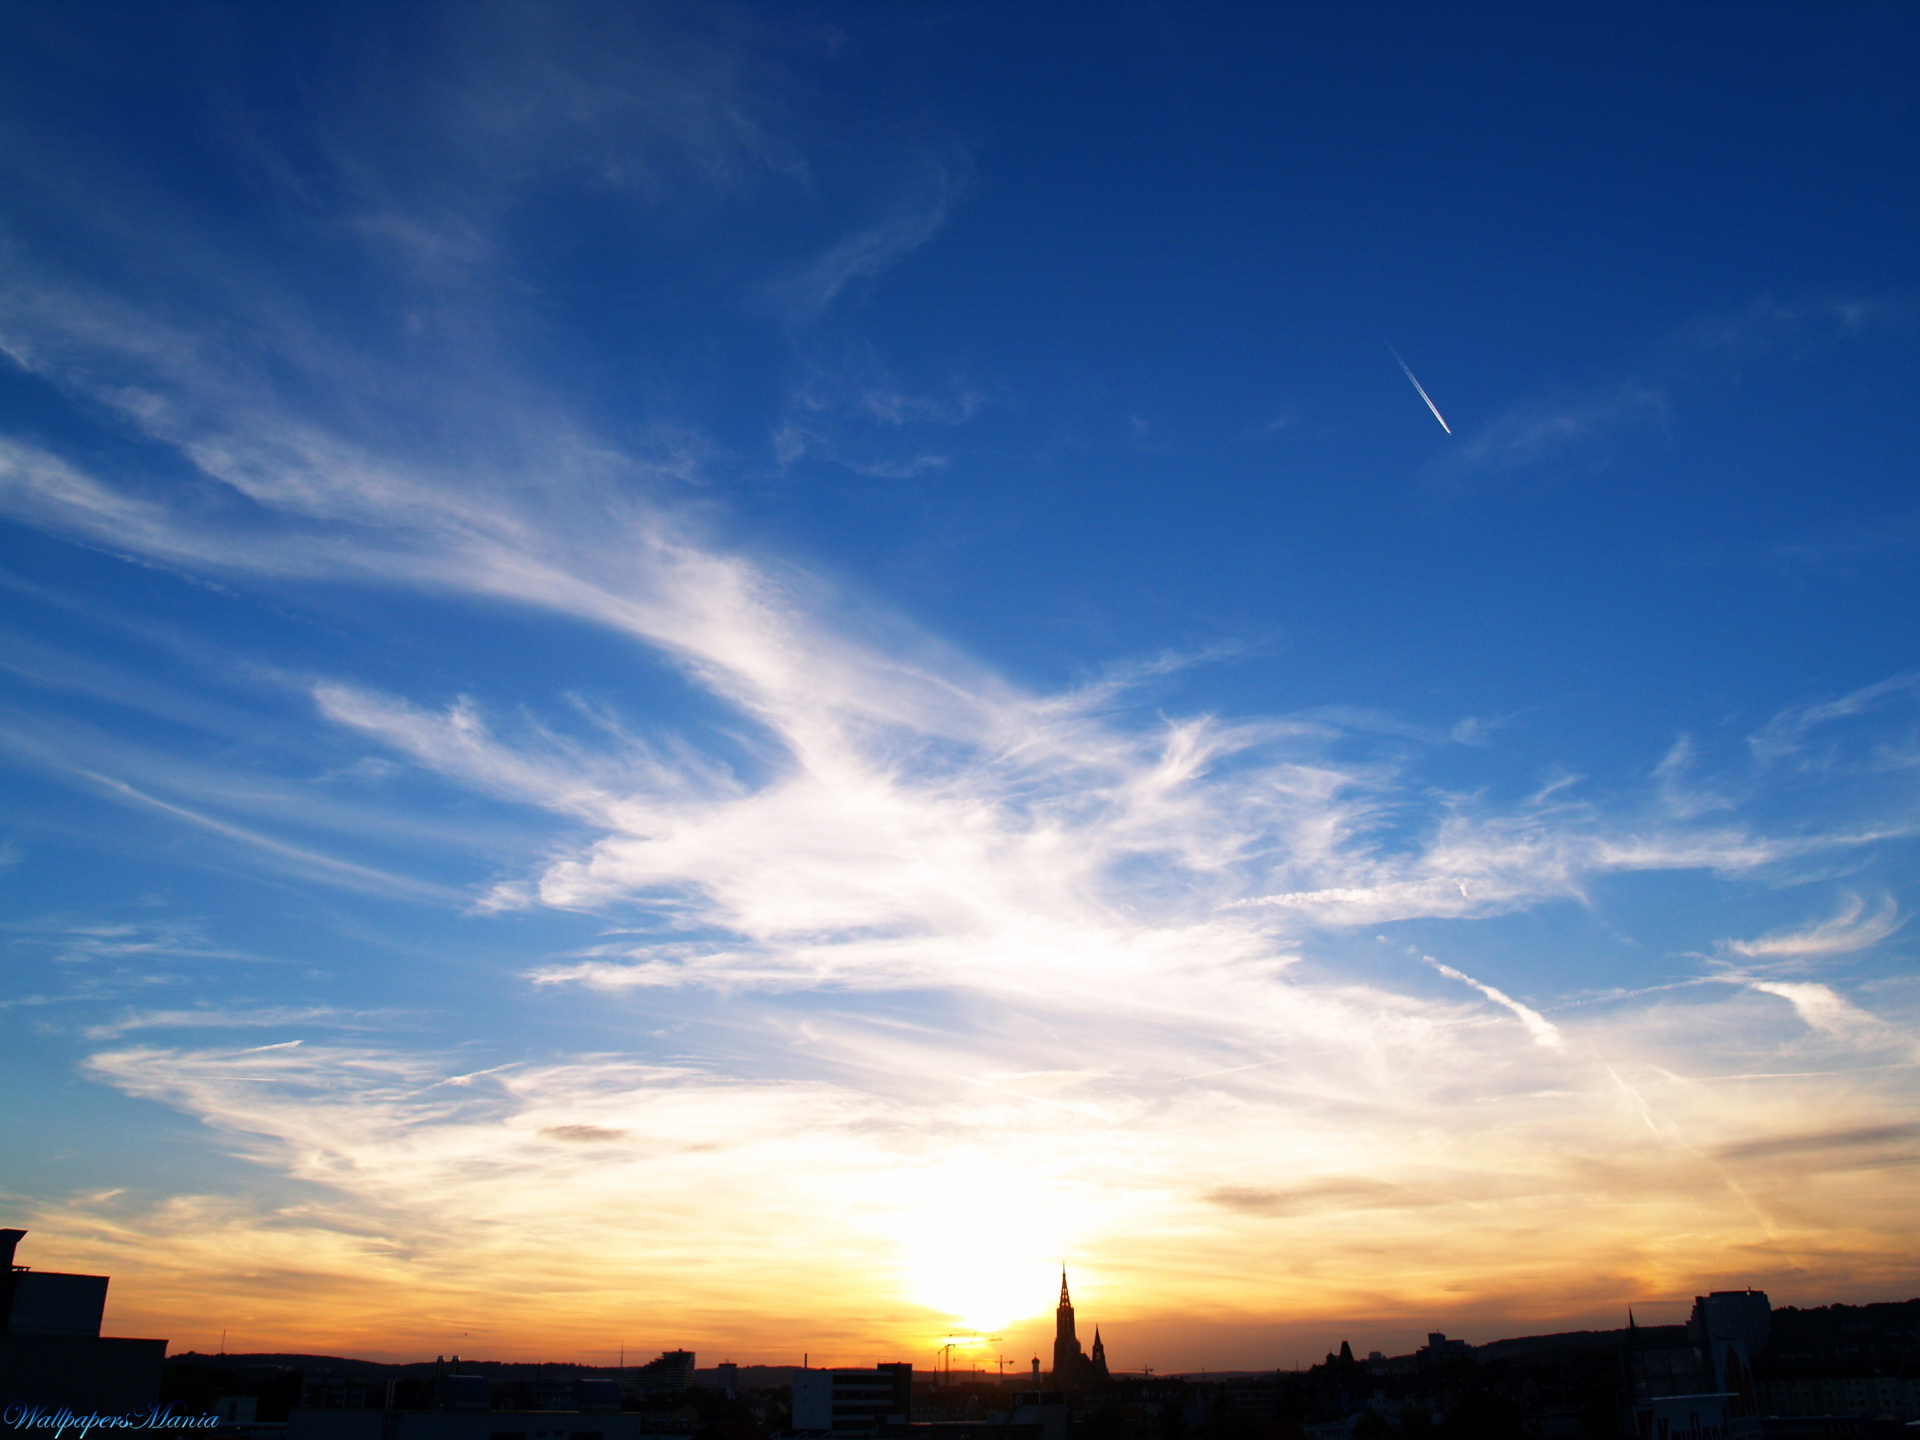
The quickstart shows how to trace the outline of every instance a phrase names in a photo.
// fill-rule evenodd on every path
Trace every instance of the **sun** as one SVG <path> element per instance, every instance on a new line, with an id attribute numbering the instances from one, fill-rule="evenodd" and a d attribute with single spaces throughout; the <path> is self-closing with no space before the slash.
<path id="1" fill-rule="evenodd" d="M 920 1304 L 949 1318 L 953 1334 L 942 1338 L 963 1346 L 967 1338 L 997 1333 L 1013 1321 L 1032 1315 L 1036 1309 L 1036 1279 L 1047 1275 L 1046 1262 L 1022 1255 L 1008 1255 L 990 1238 L 977 1243 L 960 1243 L 939 1252 L 916 1256 L 911 1269 L 913 1297 Z"/>
<path id="2" fill-rule="evenodd" d="M 1053 1189 L 1041 1175 L 1025 1186 L 1005 1165 L 943 1164 L 918 1172 L 898 1196 L 890 1224 L 900 1242 L 905 1299 L 944 1318 L 951 1334 L 941 1336 L 942 1345 L 954 1336 L 989 1335 L 1051 1306 L 1054 1275 L 1061 1264 L 1068 1217 L 1067 1205 L 1054 1203 Z"/>

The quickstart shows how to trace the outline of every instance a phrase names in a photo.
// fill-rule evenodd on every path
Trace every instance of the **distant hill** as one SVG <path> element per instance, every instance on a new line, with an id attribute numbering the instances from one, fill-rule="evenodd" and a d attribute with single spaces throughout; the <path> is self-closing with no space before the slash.
<path id="1" fill-rule="evenodd" d="M 1685 1344 L 1688 1337 L 1685 1325 L 1656 1326 L 1643 1325 L 1635 1328 L 1565 1332 L 1503 1339 L 1474 1347 L 1475 1358 L 1485 1360 L 1539 1358 L 1599 1351 L 1618 1351 L 1632 1335 L 1645 1344 Z"/>
<path id="2" fill-rule="evenodd" d="M 1807 1364 L 1913 1370 L 1920 1368 L 1920 1298 L 1899 1302 L 1872 1303 L 1858 1306 L 1840 1304 L 1805 1309 L 1786 1307 L 1773 1311 L 1771 1354 L 1775 1360 Z"/>

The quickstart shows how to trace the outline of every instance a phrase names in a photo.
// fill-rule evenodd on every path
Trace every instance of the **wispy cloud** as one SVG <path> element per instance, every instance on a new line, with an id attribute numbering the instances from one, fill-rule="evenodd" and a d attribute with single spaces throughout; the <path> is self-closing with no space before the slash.
<path id="1" fill-rule="evenodd" d="M 1905 672 L 1862 687 L 1839 698 L 1787 708 L 1748 739 L 1755 758 L 1763 764 L 1779 763 L 1805 750 L 1810 740 L 1825 727 L 1877 710 L 1883 706 L 1904 701 L 1911 704 L 1920 696 L 1920 676 Z"/>
<path id="2" fill-rule="evenodd" d="M 1421 957 L 1441 974 L 1467 985 L 1483 994 L 1487 999 L 1511 1012 L 1519 1021 L 1536 1043 L 1546 1048 L 1559 1049 L 1564 1047 L 1565 1039 L 1560 1030 L 1536 1010 L 1514 999 L 1504 992 L 1430 957 Z"/>
<path id="3" fill-rule="evenodd" d="M 1750 979 L 1744 981 L 1755 990 L 1787 1001 L 1802 1021 L 1811 1028 L 1844 1041 L 1873 1045 L 1890 1043 L 1898 1038 L 1885 1022 L 1858 1007 L 1828 985 L 1814 982 Z"/>
<path id="4" fill-rule="evenodd" d="M 1682 820 L 1692 820 L 1709 813 L 1735 809 L 1735 802 L 1724 795 L 1699 785 L 1695 779 L 1698 751 L 1692 736 L 1679 736 L 1653 771 L 1663 808 L 1670 814 Z"/>
<path id="5" fill-rule="evenodd" d="M 1283 1217 L 1331 1211 L 1335 1212 L 1386 1209 L 1440 1203 L 1439 1198 L 1409 1187 L 1357 1177 L 1348 1179 L 1335 1178 L 1277 1190 L 1230 1186 L 1207 1192 L 1204 1198 L 1212 1203 L 1249 1214 Z"/>
<path id="6" fill-rule="evenodd" d="M 1835 1151 L 1862 1152 L 1876 1158 L 1886 1158 L 1885 1151 L 1896 1148 L 1911 1152 L 1920 1136 L 1920 1124 L 1894 1123 L 1806 1133 L 1793 1133 L 1747 1140 L 1724 1146 L 1716 1152 L 1724 1159 L 1772 1161 L 1803 1156 L 1822 1156 Z"/>
<path id="7" fill-rule="evenodd" d="M 250 1009 L 208 1008 L 133 1011 L 112 1022 L 88 1027 L 84 1033 L 89 1040 L 109 1040 L 141 1030 L 161 1029 L 170 1030 L 268 1028 L 282 1031 L 298 1028 L 369 1030 L 390 1027 L 395 1017 L 389 1012 L 349 1012 L 326 1006 L 295 1007 L 273 1006 Z"/>
<path id="8" fill-rule="evenodd" d="M 830 362 L 817 357 L 807 362 L 802 380 L 795 386 L 771 435 L 776 459 L 785 468 L 811 453 L 857 472 L 882 478 L 907 479 L 946 468 L 951 457 L 942 452 L 940 432 L 968 423 L 989 401 L 979 389 L 959 379 L 921 390 L 904 386 L 874 355 L 863 349 Z"/>
<path id="9" fill-rule="evenodd" d="M 885 215 L 843 237 L 793 275 L 771 288 L 774 299 L 792 324 L 807 324 L 823 316 L 850 286 L 873 279 L 930 240 L 937 233 L 968 184 L 964 172 L 930 159 L 924 161 L 914 182 Z"/>
<path id="10" fill-rule="evenodd" d="M 1873 331 L 1910 327 L 1920 320 L 1920 304 L 1913 295 L 1886 294 L 1854 297 L 1804 296 L 1786 300 L 1763 294 L 1737 310 L 1703 317 L 1679 329 L 1667 342 L 1674 351 L 1707 353 L 1743 367 L 1781 349 L 1802 349 L 1828 345 Z"/>
<path id="11" fill-rule="evenodd" d="M 216 836 L 279 871 L 367 892 L 445 905 L 463 905 L 466 897 L 451 887 L 335 855 L 211 813 L 207 810 L 153 793 L 118 776 L 87 768 L 48 744 L 45 737 L 17 727 L 0 729 L 0 751 L 59 773 L 108 800 L 157 815 Z"/>
<path id="12" fill-rule="evenodd" d="M 1705 316 L 1677 327 L 1647 354 L 1633 375 L 1558 395 L 1521 401 L 1462 439 L 1464 443 L 1434 464 L 1430 474 L 1441 481 L 1460 482 L 1474 475 L 1499 475 L 1552 463 L 1589 466 L 1604 458 L 1609 447 L 1639 432 L 1667 430 L 1691 394 L 1727 366 L 1741 371 L 1767 358 L 1811 351 L 1882 330 L 1911 327 L 1920 317 L 1920 307 L 1911 296 L 1884 295 L 1848 298 L 1808 297 L 1787 301 L 1765 295 L 1736 310 Z"/>
<path id="13" fill-rule="evenodd" d="M 1896 932 L 1905 921 L 1893 896 L 1884 896 L 1870 914 L 1862 896 L 1847 896 L 1838 912 L 1829 919 L 1803 928 L 1778 930 L 1752 940 L 1728 940 L 1725 948 L 1732 953 L 1753 960 L 1795 960 L 1816 959 L 1853 953 L 1873 947 Z"/>
<path id="14" fill-rule="evenodd" d="M 82 918 L 58 914 L 9 922 L 0 931 L 11 936 L 13 946 L 34 950 L 66 965 L 86 965 L 159 959 L 259 963 L 278 963 L 265 956 L 213 942 L 200 922 L 172 917 L 143 917 L 136 919 Z"/>
<path id="15" fill-rule="evenodd" d="M 1665 426 L 1671 403 L 1660 389 L 1632 381 L 1603 394 L 1556 402 L 1534 402 L 1514 409 L 1463 437 L 1464 443 L 1436 465 L 1435 474 L 1444 479 L 1460 479 L 1474 474 L 1511 472 L 1577 454 L 1598 441 L 1632 431 Z"/>
<path id="16" fill-rule="evenodd" d="M 593 751 L 536 729 L 514 744 L 499 739 L 471 701 L 438 715 L 335 681 L 314 691 L 323 713 L 453 778 L 599 826 L 604 838 L 547 866 L 526 896 L 566 908 L 665 898 L 732 935 L 713 956 L 751 955 L 746 971 L 867 982 L 1032 983 L 1034 950 L 1109 957 L 1123 970 L 1200 940 L 1251 960 L 1302 923 L 1337 926 L 1496 913 L 1551 897 L 1579 897 L 1598 874 L 1661 869 L 1755 870 L 1849 840 L 1846 835 L 1771 837 L 1730 823 L 1707 827 L 1672 814 L 1625 822 L 1552 797 L 1504 815 L 1448 804 L 1413 843 L 1385 841 L 1400 779 L 1393 768 L 1332 761 L 1305 731 L 1191 719 L 1130 733 L 1070 698 L 1027 695 L 926 637 L 896 626 L 882 645 L 862 636 L 825 588 L 708 547 L 668 512 L 631 503 L 563 525 L 528 512 L 509 486 L 453 492 L 431 475 L 360 456 L 343 468 L 319 457 L 348 453 L 341 443 L 304 429 L 294 441 L 272 425 L 264 435 L 222 432 L 182 444 L 256 504 L 328 528 L 300 536 L 299 566 L 510 598 L 628 633 L 676 658 L 696 681 L 761 727 L 776 759 L 764 783 L 747 784 L 687 749 L 668 755 L 628 736 Z M 36 519 L 205 564 L 277 572 L 278 545 L 233 537 L 48 460 L 35 465 L 22 507 Z M 1161 878 L 1129 902 L 1140 919 L 1115 928 L 1120 878 L 1150 856 Z M 721 960 L 646 972 L 720 979 Z M 372 552 L 359 526 L 379 518 L 381 538 Z"/>
<path id="17" fill-rule="evenodd" d="M 710 211 L 770 183 L 801 190 L 812 176 L 805 146 L 779 103 L 793 49 L 807 45 L 811 27 L 802 20 L 751 23 L 727 11 L 665 13 L 602 5 L 562 12 L 484 0 L 465 9 L 456 27 L 397 35 L 356 49 L 355 86 L 316 85 L 306 98 L 317 110 L 318 144 L 283 146 L 273 129 L 235 116 L 227 142 L 255 179 L 300 213 L 327 212 L 413 278 L 440 289 L 473 285 L 496 273 L 512 248 L 501 232 L 530 183 L 565 176 L 593 193 L 618 196 L 669 213 Z M 418 44 L 433 46 L 434 84 L 418 83 Z M 369 91 L 382 95 L 378 107 L 363 102 Z"/>
<path id="18" fill-rule="evenodd" d="M 1920 544 L 1920 510 L 1899 509 L 1866 521 L 1840 522 L 1825 530 L 1776 543 L 1769 553 L 1769 559 L 1795 566 L 1854 568 L 1880 557 L 1896 557 Z"/>

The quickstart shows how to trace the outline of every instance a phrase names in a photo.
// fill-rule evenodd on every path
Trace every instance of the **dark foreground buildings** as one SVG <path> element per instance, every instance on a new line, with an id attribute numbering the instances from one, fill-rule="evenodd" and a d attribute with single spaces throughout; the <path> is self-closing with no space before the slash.
<path id="1" fill-rule="evenodd" d="M 13 1263 L 24 1230 L 0 1228 L 0 1411 L 19 1404 L 125 1414 L 153 1403 L 160 1391 L 167 1342 L 163 1339 L 102 1338 L 100 1334 L 109 1277 L 40 1271 Z"/>
<path id="2" fill-rule="evenodd" d="M 1436 1334 L 1412 1356 L 1355 1358 L 1347 1345 L 1307 1371 L 1232 1377 L 1196 1387 L 1205 1418 L 1186 1432 L 1194 1440 L 1545 1440 L 1860 1440 L 1873 1436 L 1920 1437 L 1920 1367 L 1920 1302 L 1773 1311 L 1764 1292 L 1749 1290 L 1698 1296 L 1687 1324 L 1619 1329 L 1526 1337 L 1474 1346 Z"/>
<path id="3" fill-rule="evenodd" d="M 288 1410 L 284 1424 L 241 1427 L 248 1440 L 695 1440 L 756 1440 L 788 1425 L 786 1404 L 755 1406 L 752 1396 L 736 1396 L 738 1367 L 724 1366 L 710 1386 L 696 1385 L 695 1353 L 677 1348 L 644 1365 L 594 1370 L 588 1367 L 437 1359 L 432 1365 L 384 1366 L 361 1362 L 321 1362 L 353 1367 L 353 1375 L 305 1375 L 297 1403 Z"/>

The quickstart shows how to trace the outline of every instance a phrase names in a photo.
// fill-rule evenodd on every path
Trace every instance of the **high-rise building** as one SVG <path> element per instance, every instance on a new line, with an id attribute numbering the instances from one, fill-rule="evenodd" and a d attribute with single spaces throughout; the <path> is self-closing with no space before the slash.
<path id="1" fill-rule="evenodd" d="M 683 1392 L 693 1383 L 696 1354 L 686 1350 L 664 1351 L 656 1360 L 634 1368 L 631 1381 L 640 1394 L 652 1396 L 671 1396 Z"/>
<path id="2" fill-rule="evenodd" d="M 872 1437 L 894 1427 L 911 1424 L 913 1371 L 911 1363 L 885 1363 L 871 1368 L 803 1369 L 792 1373 L 792 1430 L 839 1437 Z"/>
<path id="3" fill-rule="evenodd" d="M 1740 1414 L 1752 1414 L 1759 1408 L 1753 1374 L 1753 1363 L 1766 1349 L 1771 1336 L 1771 1306 L 1766 1292 L 1752 1290 L 1716 1292 L 1697 1297 L 1688 1324 L 1689 1336 L 1705 1355 L 1708 1371 L 1717 1390 L 1737 1396 Z"/>
<path id="4" fill-rule="evenodd" d="M 1741 1344 L 1750 1359 L 1765 1352 L 1771 1337 L 1771 1310 L 1769 1296 L 1763 1291 L 1749 1289 L 1738 1291 L 1722 1291 L 1696 1297 L 1688 1323 L 1690 1339 L 1710 1352 L 1730 1342 Z"/>

